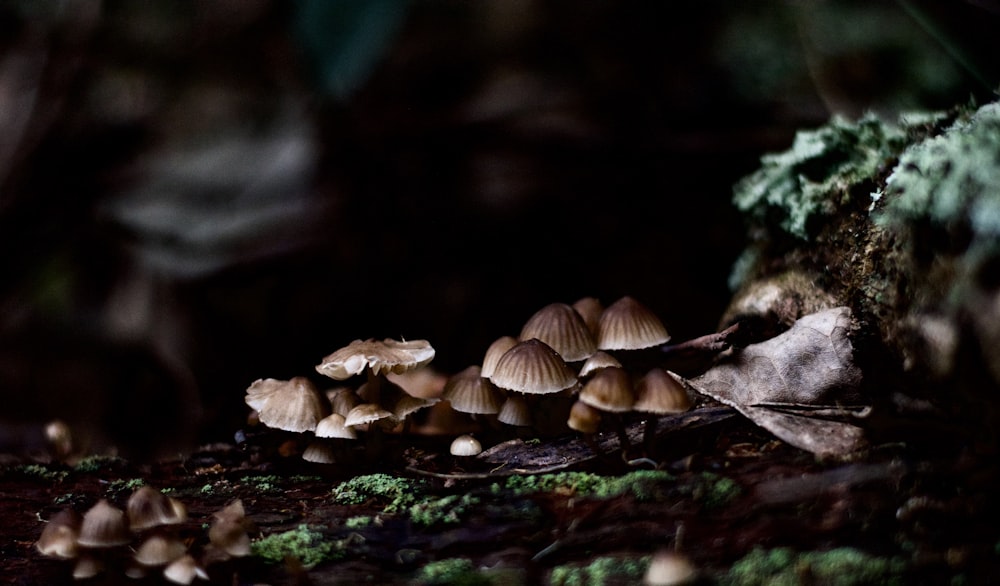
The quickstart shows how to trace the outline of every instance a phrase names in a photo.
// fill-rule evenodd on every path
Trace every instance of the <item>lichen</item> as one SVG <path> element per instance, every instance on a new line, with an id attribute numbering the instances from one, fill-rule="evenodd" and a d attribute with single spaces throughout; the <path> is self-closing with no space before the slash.
<path id="1" fill-rule="evenodd" d="M 549 576 L 549 585 L 554 586 L 601 586 L 614 583 L 640 583 L 650 563 L 650 556 L 645 556 L 634 558 L 611 556 L 602 556 L 594 559 L 590 564 L 585 566 L 571 565 L 558 566 L 552 569 Z"/>
<path id="2" fill-rule="evenodd" d="M 656 500 L 660 494 L 660 485 L 675 478 L 667 472 L 650 470 L 637 470 L 621 476 L 606 476 L 585 472 L 565 472 L 536 475 L 516 475 L 508 477 L 503 484 L 496 483 L 490 487 L 493 493 L 498 493 L 502 490 L 510 491 L 517 495 L 525 495 L 540 492 L 559 492 L 585 498 L 603 499 L 630 493 L 638 500 L 643 501 Z"/>
<path id="3" fill-rule="evenodd" d="M 755 586 L 759 585 L 778 586 L 803 584 L 803 582 L 828 584 L 834 586 L 856 586 L 874 584 L 903 584 L 904 562 L 898 559 L 874 556 L 854 548 L 844 547 L 821 552 L 796 552 L 790 548 L 781 547 L 768 550 L 756 548 L 731 566 L 729 571 L 718 581 L 725 586 Z"/>
<path id="4" fill-rule="evenodd" d="M 873 178 L 879 168 L 900 153 L 906 144 L 906 132 L 902 127 L 885 122 L 870 113 L 855 123 L 837 115 L 827 124 L 814 130 L 799 130 L 790 149 L 783 152 L 766 154 L 761 157 L 761 167 L 734 185 L 734 204 L 756 222 L 778 227 L 789 234 L 807 241 L 813 233 L 815 220 L 833 215 L 856 196 L 856 187 Z"/>
<path id="5" fill-rule="evenodd" d="M 295 529 L 270 535 L 251 542 L 251 554 L 271 563 L 282 563 L 288 557 L 293 557 L 299 560 L 305 568 L 310 568 L 323 561 L 338 558 L 342 549 L 336 541 L 325 540 L 321 532 L 303 523 Z"/>

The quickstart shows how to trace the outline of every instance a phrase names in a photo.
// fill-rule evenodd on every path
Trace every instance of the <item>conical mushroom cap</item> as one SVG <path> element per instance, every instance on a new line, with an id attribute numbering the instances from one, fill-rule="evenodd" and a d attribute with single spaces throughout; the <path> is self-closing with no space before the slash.
<path id="1" fill-rule="evenodd" d="M 131 540 L 126 517 L 124 511 L 110 504 L 106 499 L 102 499 L 84 514 L 78 538 L 78 545 L 90 548 L 108 548 L 128 544 Z"/>
<path id="2" fill-rule="evenodd" d="M 518 339 L 512 336 L 501 336 L 492 343 L 486 350 L 482 364 L 480 376 L 487 378 L 491 378 L 500 359 L 508 350 L 518 343 Z"/>
<path id="3" fill-rule="evenodd" d="M 523 327 L 519 337 L 521 341 L 535 338 L 545 343 L 558 352 L 565 362 L 574 362 L 584 360 L 590 356 L 597 350 L 594 338 L 583 318 L 570 305 L 563 303 L 550 303 L 532 315 Z"/>
<path id="4" fill-rule="evenodd" d="M 437 402 L 437 399 L 428 399 L 414 396 L 405 391 L 402 387 L 386 378 L 379 378 L 375 381 L 363 383 L 357 392 L 358 397 L 365 403 L 375 403 L 385 410 L 390 412 L 398 421 L 402 421 L 409 415 L 418 410 L 429 406 Z M 373 385 L 377 388 L 377 393 L 374 389 Z"/>
<path id="5" fill-rule="evenodd" d="M 394 420 L 393 413 L 376 404 L 370 403 L 362 403 L 350 411 L 345 419 L 345 425 L 352 427 L 376 422 L 386 420 Z"/>
<path id="6" fill-rule="evenodd" d="M 333 413 L 318 422 L 315 432 L 315 437 L 320 438 L 356 439 L 357 435 L 354 429 L 346 425 L 346 417 L 338 413 Z"/>
<path id="7" fill-rule="evenodd" d="M 294 377 L 287 381 L 276 381 L 283 384 L 274 384 L 273 379 L 255 382 L 251 387 L 252 390 L 259 382 L 268 388 L 267 394 L 257 409 L 260 422 L 271 428 L 300 433 L 314 430 L 318 421 L 331 412 L 329 402 L 310 380 L 304 377 Z M 251 393 L 248 389 L 247 403 L 250 404 Z M 254 397 L 258 396 L 255 392 Z"/>
<path id="8" fill-rule="evenodd" d="M 52 516 L 46 524 L 36 544 L 36 548 L 43 556 L 65 559 L 75 558 L 78 552 L 77 541 L 82 520 L 81 516 L 72 509 L 66 509 Z"/>
<path id="9" fill-rule="evenodd" d="M 246 531 L 246 524 L 245 511 L 241 499 L 237 499 L 222 509 L 213 513 L 214 520 L 209 529 L 208 535 L 211 544 L 230 557 L 242 557 L 250 554 L 250 539 Z"/>
<path id="10" fill-rule="evenodd" d="M 358 396 L 357 392 L 353 389 L 346 387 L 342 387 L 334 390 L 327 391 L 327 396 L 331 403 L 332 412 L 345 416 L 349 413 L 351 409 L 364 402 L 362 398 Z"/>
<path id="11" fill-rule="evenodd" d="M 529 426 L 533 424 L 533 419 L 530 407 L 525 397 L 512 392 L 505 400 L 497 416 L 497 420 L 508 425 L 519 426 Z"/>
<path id="12" fill-rule="evenodd" d="M 598 332 L 598 324 L 604 307 L 596 297 L 585 297 L 578 300 L 572 304 L 572 308 L 581 316 L 596 340 Z"/>
<path id="13" fill-rule="evenodd" d="M 368 367 L 375 374 L 392 372 L 398 374 L 420 367 L 430 362 L 435 357 L 435 351 L 428 341 L 422 340 L 399 341 L 390 339 L 380 341 L 369 339 L 364 341 L 357 340 L 325 357 L 315 369 L 321 374 L 337 380 L 343 380 L 361 373 Z"/>
<path id="14" fill-rule="evenodd" d="M 652 347 L 666 343 L 670 338 L 665 327 L 657 316 L 648 308 L 629 296 L 625 296 L 606 308 L 602 313 L 598 324 L 597 347 L 601 350 L 634 350 Z"/>
<path id="15" fill-rule="evenodd" d="M 158 566 L 165 565 L 185 554 L 188 548 L 177 538 L 164 535 L 152 535 L 145 539 L 136 551 L 132 559 L 145 566 Z"/>
<path id="16" fill-rule="evenodd" d="M 609 353 L 599 350 L 588 358 L 581 367 L 577 377 L 582 378 L 586 378 L 601 369 L 609 367 L 615 367 L 622 368 L 622 363 Z"/>
<path id="17" fill-rule="evenodd" d="M 336 462 L 336 456 L 334 448 L 326 443 L 316 441 L 309 444 L 303 452 L 302 455 L 303 460 L 315 463 L 326 464 L 331 464 Z"/>
<path id="18" fill-rule="evenodd" d="M 165 579 L 173 583 L 186 586 L 192 583 L 196 577 L 205 580 L 209 580 L 209 575 L 197 563 L 193 556 L 186 554 L 173 561 L 164 568 L 163 574 Z"/>
<path id="19" fill-rule="evenodd" d="M 535 338 L 519 342 L 508 350 L 500 359 L 490 380 L 498 387 L 527 394 L 550 394 L 572 387 L 578 381 L 559 353 L 543 342 Z"/>
<path id="20" fill-rule="evenodd" d="M 186 509 L 180 501 L 167 496 L 157 489 L 149 485 L 144 485 L 132 493 L 126 505 L 126 510 L 131 530 L 140 531 L 156 526 L 183 523 L 187 518 Z"/>
<path id="21" fill-rule="evenodd" d="M 442 398 L 449 401 L 452 408 L 463 413 L 478 414 L 494 414 L 499 413 L 504 399 L 502 392 L 497 389 L 490 380 L 481 376 L 481 366 L 473 365 L 452 376 L 445 385 Z"/>
<path id="22" fill-rule="evenodd" d="M 692 405 L 689 395 L 681 383 L 667 370 L 660 368 L 654 368 L 649 371 L 638 380 L 635 385 L 636 400 L 632 410 L 656 414 L 670 414 L 688 411 Z"/>
<path id="23" fill-rule="evenodd" d="M 614 412 L 625 412 L 631 410 L 635 401 L 635 397 L 630 377 L 624 369 L 615 367 L 608 367 L 598 371 L 583 385 L 577 400 L 603 411 Z"/>
<path id="24" fill-rule="evenodd" d="M 589 405 L 577 399 L 571 407 L 567 423 L 568 427 L 576 431 L 587 434 L 597 432 L 600 426 L 601 420 L 601 415 L 600 411 Z"/>

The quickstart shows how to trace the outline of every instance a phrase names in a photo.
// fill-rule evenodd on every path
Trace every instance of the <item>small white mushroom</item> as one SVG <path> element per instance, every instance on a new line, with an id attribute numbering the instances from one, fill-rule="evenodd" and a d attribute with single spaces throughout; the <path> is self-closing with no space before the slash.
<path id="1" fill-rule="evenodd" d="M 450 448 L 450 452 L 453 456 L 464 457 L 476 456 L 482 452 L 482 446 L 480 442 L 472 436 L 467 434 L 456 437 L 451 444 Z"/>

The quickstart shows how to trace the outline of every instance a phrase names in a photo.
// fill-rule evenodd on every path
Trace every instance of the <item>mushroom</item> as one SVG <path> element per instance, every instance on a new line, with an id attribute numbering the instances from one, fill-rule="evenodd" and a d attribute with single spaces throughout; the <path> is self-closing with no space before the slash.
<path id="1" fill-rule="evenodd" d="M 479 455 L 482 451 L 482 446 L 480 442 L 471 435 L 466 434 L 458 436 L 454 439 L 450 446 L 450 451 L 451 455 L 459 457 L 469 457 Z"/>
<path id="2" fill-rule="evenodd" d="M 635 400 L 635 396 L 630 375 L 624 368 L 610 366 L 597 371 L 582 387 L 577 400 L 602 411 L 615 414 L 616 428 L 623 452 L 627 452 L 630 444 L 621 415 L 632 410 Z"/>
<path id="3" fill-rule="evenodd" d="M 328 464 L 334 463 L 343 458 L 344 452 L 344 441 L 349 442 L 357 439 L 357 434 L 354 429 L 346 425 L 346 417 L 339 413 L 333 413 L 317 423 L 315 434 L 317 440 L 310 443 L 303 452 L 302 456 L 304 460 L 316 463 Z"/>
<path id="4" fill-rule="evenodd" d="M 567 423 L 568 427 L 580 433 L 587 444 L 596 455 L 602 456 L 603 452 L 598 445 L 594 437 L 600 428 L 602 416 L 599 410 L 577 399 L 571 407 Z"/>
<path id="5" fill-rule="evenodd" d="M 170 582 L 184 586 L 191 584 L 195 578 L 205 580 L 209 580 L 210 578 L 206 571 L 200 567 L 194 557 L 186 553 L 174 560 L 165 567 L 163 571 L 164 578 Z"/>
<path id="6" fill-rule="evenodd" d="M 532 415 L 531 408 L 525 396 L 520 394 L 512 393 L 505 400 L 497 417 L 498 421 L 510 425 L 518 427 L 527 427 L 532 425 L 534 421 Z"/>
<path id="7" fill-rule="evenodd" d="M 103 549 L 115 547 L 127 544 L 131 541 L 126 515 L 124 511 L 112 505 L 106 499 L 102 499 L 86 511 L 83 517 L 77 542 L 81 546 L 93 549 Z"/>
<path id="8" fill-rule="evenodd" d="M 162 525 L 172 525 L 184 522 L 187 518 L 186 508 L 179 500 L 169 497 L 150 485 L 144 485 L 132 493 L 126 504 L 126 512 L 131 530 L 140 531 Z"/>
<path id="9" fill-rule="evenodd" d="M 598 324 L 604 308 L 600 301 L 595 297 L 583 297 L 572 304 L 572 308 L 583 318 L 596 342 L 598 331 Z"/>
<path id="10" fill-rule="evenodd" d="M 653 555 L 643 578 L 643 586 L 680 586 L 694 583 L 698 576 L 697 570 L 687 557 L 669 550 L 660 550 Z"/>
<path id="11" fill-rule="evenodd" d="M 73 559 L 78 555 L 77 541 L 82 520 L 80 515 L 72 509 L 64 509 L 51 517 L 44 527 L 40 536 L 35 545 L 37 550 L 44 556 L 65 559 Z"/>
<path id="12" fill-rule="evenodd" d="M 481 367 L 480 377 L 491 378 L 500 359 L 508 350 L 518 343 L 518 339 L 512 336 L 502 336 L 489 345 L 485 353 Z"/>
<path id="13" fill-rule="evenodd" d="M 271 428 L 298 433 L 315 430 L 316 423 L 330 412 L 330 403 L 309 379 L 298 375 L 287 381 L 272 379 L 259 379 L 249 386 L 245 400 L 248 405 L 257 411 L 260 422 Z"/>
<path id="14" fill-rule="evenodd" d="M 475 415 L 495 415 L 499 413 L 504 399 L 503 393 L 487 378 L 481 376 L 481 367 L 477 365 L 472 365 L 449 378 L 444 387 L 442 398 L 448 401 L 453 409 L 460 412 Z"/>
<path id="15" fill-rule="evenodd" d="M 692 405 L 691 399 L 686 390 L 673 373 L 661 368 L 653 368 L 636 381 L 635 388 L 636 399 L 632 409 L 636 411 L 653 415 L 646 420 L 644 430 L 644 445 L 647 453 L 651 451 L 654 441 L 656 422 L 656 416 L 672 414 L 688 411 Z"/>
<path id="16" fill-rule="evenodd" d="M 653 347 L 663 344 L 670 340 L 670 336 L 660 319 L 648 308 L 630 296 L 624 296 L 609 306 L 602 312 L 598 323 L 597 348 L 601 350 L 635 350 Z"/>
<path id="17" fill-rule="evenodd" d="M 582 379 L 587 378 L 598 370 L 609 367 L 616 367 L 620 368 L 623 366 L 619 360 L 607 352 L 599 350 L 589 357 L 580 368 L 577 376 Z"/>
<path id="18" fill-rule="evenodd" d="M 144 566 L 163 566 L 175 560 L 186 553 L 187 548 L 181 540 L 174 536 L 155 534 L 146 538 L 134 553 L 133 560 Z"/>
<path id="19" fill-rule="evenodd" d="M 597 350 L 594 338 L 584 319 L 570 305 L 563 303 L 551 303 L 534 313 L 524 325 L 519 336 L 520 340 L 538 339 L 553 348 L 567 362 L 577 362 L 585 360 Z"/>
<path id="20" fill-rule="evenodd" d="M 250 554 L 250 539 L 247 533 L 247 522 L 243 505 L 241 500 L 237 499 L 222 509 L 213 513 L 213 521 L 209 528 L 208 535 L 211 544 L 227 557 L 243 557 Z"/>
<path id="21" fill-rule="evenodd" d="M 490 379 L 493 384 L 499 388 L 535 398 L 546 395 L 554 396 L 577 385 L 577 378 L 560 355 L 552 347 L 535 338 L 516 343 L 501 356 Z M 531 419 L 536 431 L 540 431 L 545 427 L 544 423 L 552 418 L 559 403 L 554 399 L 546 405 L 542 404 Z M 510 420 L 506 402 L 497 419 L 504 422 Z M 562 412 L 560 425 L 565 429 L 565 413 Z M 512 397 L 508 396 L 507 402 L 511 402 Z"/>

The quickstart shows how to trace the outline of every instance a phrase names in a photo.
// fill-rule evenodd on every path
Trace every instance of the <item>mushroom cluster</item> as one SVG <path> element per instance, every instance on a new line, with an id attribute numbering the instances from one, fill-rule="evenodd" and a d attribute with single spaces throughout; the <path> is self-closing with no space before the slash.
<path id="1" fill-rule="evenodd" d="M 100 500 L 81 515 L 73 509 L 67 508 L 53 515 L 47 522 L 35 544 L 37 550 L 45 557 L 74 561 L 72 573 L 73 579 L 88 579 L 107 572 L 118 571 L 131 578 L 142 578 L 158 571 L 168 582 L 185 585 L 190 584 L 196 579 L 209 580 L 207 567 L 212 564 L 250 555 L 250 541 L 242 503 L 238 500 L 212 515 L 214 519 L 208 530 L 209 543 L 198 551 L 192 551 L 180 528 L 187 520 L 187 509 L 181 502 L 146 484 L 131 494 L 124 509 L 115 506 L 106 499 Z"/>
<path id="2" fill-rule="evenodd" d="M 638 412 L 646 417 L 647 441 L 652 442 L 656 416 L 686 410 L 692 405 L 687 393 L 674 376 L 661 368 L 651 368 L 644 372 L 643 360 L 635 360 L 637 353 L 661 347 L 671 339 L 666 329 L 654 312 L 630 296 L 625 296 L 605 308 L 597 298 L 585 297 L 572 304 L 552 303 L 540 309 L 526 321 L 517 337 L 506 335 L 497 339 L 488 347 L 481 365 L 471 366 L 449 378 L 442 396 L 454 410 L 508 425 L 533 429 L 537 434 L 548 431 L 563 432 L 568 428 L 580 432 L 590 442 L 601 427 L 603 418 L 614 420 L 624 448 L 628 446 L 623 419 L 628 414 Z"/>
<path id="3" fill-rule="evenodd" d="M 345 460 L 351 443 L 364 433 L 369 456 L 376 458 L 381 454 L 382 434 L 401 426 L 405 432 L 411 414 L 435 403 L 437 399 L 415 396 L 388 377 L 421 368 L 430 362 L 436 353 L 426 340 L 401 341 L 390 339 L 379 340 L 369 339 L 354 341 L 323 358 L 315 368 L 318 373 L 339 382 L 361 375 L 366 379 L 356 388 L 338 386 L 322 393 L 309 378 L 299 376 L 288 380 L 258 379 L 247 389 L 245 401 L 254 411 L 252 415 L 268 428 L 296 434 L 296 439 L 306 438 L 307 444 L 301 454 L 303 459 L 314 463 L 329 464 Z"/>

